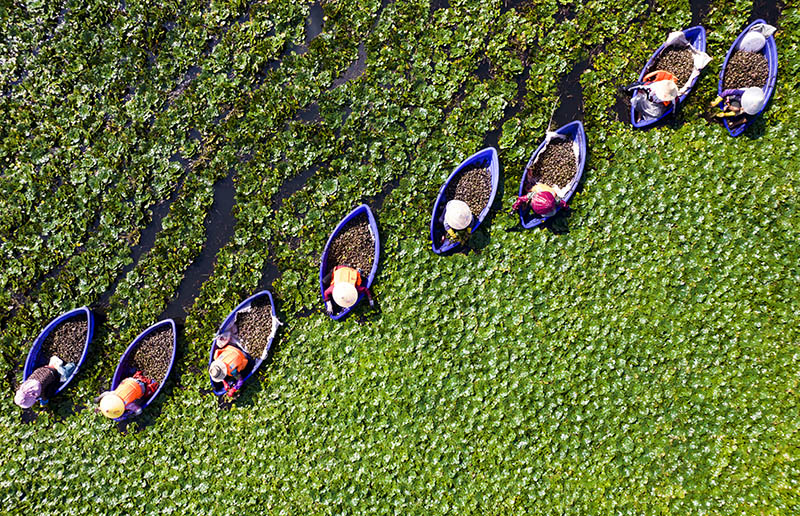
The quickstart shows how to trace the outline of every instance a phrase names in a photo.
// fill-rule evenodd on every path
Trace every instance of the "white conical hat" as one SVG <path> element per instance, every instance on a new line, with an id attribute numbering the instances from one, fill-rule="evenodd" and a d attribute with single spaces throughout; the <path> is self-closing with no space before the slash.
<path id="1" fill-rule="evenodd" d="M 445 222 L 452 228 L 456 230 L 461 230 L 467 228 L 472 221 L 472 214 L 470 209 L 466 203 L 460 200 L 451 200 L 446 204 L 445 211 Z"/>
<path id="2" fill-rule="evenodd" d="M 113 393 L 105 395 L 100 401 L 100 411 L 105 417 L 113 419 L 121 417 L 125 410 L 125 405 L 121 398 Z"/>
<path id="3" fill-rule="evenodd" d="M 227 374 L 227 368 L 224 362 L 218 359 L 211 363 L 209 369 L 209 373 L 212 380 L 216 382 L 220 382 L 226 378 Z"/>
<path id="4" fill-rule="evenodd" d="M 745 89 L 744 93 L 742 95 L 741 102 L 742 108 L 747 114 L 754 115 L 758 113 L 763 106 L 765 98 L 763 90 L 757 87 L 750 87 Z"/>
<path id="5" fill-rule="evenodd" d="M 356 287 L 351 283 L 338 283 L 334 285 L 332 295 L 336 304 L 344 308 L 348 308 L 354 305 L 358 298 L 358 293 Z"/>
<path id="6" fill-rule="evenodd" d="M 654 82 L 650 85 L 651 90 L 658 98 L 660 100 L 664 102 L 670 102 L 674 100 L 679 96 L 679 92 L 677 86 L 673 80 L 662 80 Z"/>

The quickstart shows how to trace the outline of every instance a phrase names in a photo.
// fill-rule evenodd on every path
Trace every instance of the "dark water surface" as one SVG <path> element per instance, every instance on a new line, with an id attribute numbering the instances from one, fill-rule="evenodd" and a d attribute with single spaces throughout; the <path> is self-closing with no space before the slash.
<path id="1" fill-rule="evenodd" d="M 222 247 L 230 241 L 234 233 L 235 221 L 233 214 L 233 209 L 235 202 L 235 188 L 233 180 L 234 174 L 232 170 L 226 177 L 215 184 L 214 200 L 210 210 L 204 222 L 206 233 L 205 245 L 200 253 L 186 271 L 177 291 L 177 296 L 168 305 L 161 318 L 171 318 L 183 321 L 186 315 L 186 310 L 191 307 L 198 293 L 203 282 L 210 276 L 213 271 L 216 256 Z"/>

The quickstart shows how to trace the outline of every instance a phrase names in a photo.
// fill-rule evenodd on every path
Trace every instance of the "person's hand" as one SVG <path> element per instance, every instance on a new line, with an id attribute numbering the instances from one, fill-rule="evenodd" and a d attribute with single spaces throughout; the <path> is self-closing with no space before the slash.
<path id="1" fill-rule="evenodd" d="M 326 312 L 328 315 L 332 315 L 333 314 L 333 310 L 332 303 L 329 301 L 327 301 L 326 304 Z"/>
<path id="2" fill-rule="evenodd" d="M 141 414 L 142 412 L 142 408 L 138 408 L 132 413 L 137 416 Z"/>

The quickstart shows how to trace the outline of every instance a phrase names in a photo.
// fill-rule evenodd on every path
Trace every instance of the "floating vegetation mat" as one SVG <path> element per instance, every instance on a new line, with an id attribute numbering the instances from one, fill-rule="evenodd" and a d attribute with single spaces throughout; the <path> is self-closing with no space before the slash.
<path id="1" fill-rule="evenodd" d="M 533 166 L 526 171 L 530 186 L 540 182 L 559 188 L 564 188 L 571 182 L 577 171 L 577 161 L 571 140 L 554 139 L 550 141 Z"/>
<path id="2" fill-rule="evenodd" d="M 474 217 L 477 217 L 484 209 L 489 201 L 492 187 L 491 182 L 491 176 L 488 168 L 475 168 L 466 171 L 458 175 L 448 186 L 445 195 L 447 200 L 460 200 L 465 202 L 469 207 Z"/>
<path id="3" fill-rule="evenodd" d="M 336 265 L 342 265 L 362 270 L 367 275 L 371 269 L 374 261 L 374 250 L 375 243 L 369 228 L 369 222 L 366 214 L 360 214 L 349 222 L 337 235 L 331 243 L 327 264 L 327 272 L 331 271 Z"/>
<path id="4" fill-rule="evenodd" d="M 249 311 L 236 313 L 236 324 L 238 332 L 238 336 L 243 345 L 251 356 L 257 359 L 261 357 L 268 344 L 272 329 L 272 314 L 271 305 L 267 296 L 264 296 L 251 303 Z"/>
<path id="5" fill-rule="evenodd" d="M 58 357 L 66 363 L 73 363 L 77 364 L 81 356 L 85 346 L 88 328 L 88 322 L 84 315 L 71 319 L 61 324 L 52 331 L 46 338 L 42 346 L 40 354 L 46 363 L 54 355 Z"/>
<path id="6" fill-rule="evenodd" d="M 156 380 L 160 383 L 163 382 L 167 374 L 172 355 L 173 343 L 173 333 L 171 328 L 157 331 L 148 335 L 137 347 L 128 360 L 128 365 L 136 371 L 141 370 L 145 376 Z"/>
<path id="7" fill-rule="evenodd" d="M 774 12 L 782 82 L 753 139 L 732 139 L 725 129 L 703 123 L 727 49 L 750 19 L 750 5 L 711 1 L 705 21 L 713 62 L 683 111 L 685 123 L 647 131 L 633 130 L 614 88 L 633 81 L 663 36 L 689 22 L 689 1 L 647 2 L 452 2 L 398 2 L 327 1 L 126 3 L 6 2 L 3 46 L 0 211 L 4 408 L 0 412 L 2 490 L 13 515 L 89 513 L 113 503 L 116 513 L 216 514 L 227 505 L 238 514 L 444 514 L 687 515 L 793 514 L 800 507 L 797 291 L 800 220 L 794 113 L 800 108 L 790 80 L 800 63 L 800 10 L 797 2 L 778 2 Z M 505 170 L 499 200 L 512 202 L 531 154 L 540 142 L 562 79 L 589 57 L 591 65 L 580 77 L 589 150 L 585 192 L 572 200 L 573 215 L 552 220 L 545 231 L 520 231 L 518 216 L 500 216 L 473 242 L 476 252 L 437 256 L 428 237 L 435 195 L 454 168 L 454 152 L 496 144 Z M 123 429 L 99 416 L 88 399 L 104 389 L 124 349 L 142 329 L 185 306 L 186 316 L 174 373 L 181 385 L 162 398 L 164 410 L 150 410 Z M 210 340 L 241 294 L 270 288 L 284 320 L 275 364 L 231 406 L 218 411 L 207 370 Z M 354 309 L 350 319 L 333 323 L 321 310 L 318 260 L 336 222 L 366 198 L 380 195 L 381 272 L 375 294 L 383 310 Z M 52 314 L 102 298 L 105 314 L 84 375 L 51 406 L 21 412 L 10 398 L 25 354 Z M 372 264 L 374 247 L 363 220 L 364 268 Z M 143 479 L 121 497 L 108 494 L 122 479 Z M 234 170 L 235 206 L 227 209 L 227 174 Z M 78 444 L 79 453 L 59 453 L 53 444 Z M 319 111 L 316 121 L 297 119 L 298 111 Z M 236 220 L 231 239 L 215 228 Z M 347 82 L 354 60 L 367 70 Z M 553 5 L 570 5 L 566 18 Z"/>
<path id="8" fill-rule="evenodd" d="M 723 89 L 737 89 L 751 87 L 758 87 L 762 88 L 766 85 L 769 73 L 769 67 L 766 57 L 760 53 L 742 51 L 738 51 L 732 55 L 724 72 L 723 77 Z"/>
<path id="9" fill-rule="evenodd" d="M 689 79 L 694 67 L 694 60 L 692 51 L 688 48 L 682 48 L 670 47 L 663 50 L 656 59 L 653 64 L 647 71 L 647 73 L 653 72 L 659 70 L 667 71 L 675 75 L 677 79 L 677 84 L 680 89 Z"/>

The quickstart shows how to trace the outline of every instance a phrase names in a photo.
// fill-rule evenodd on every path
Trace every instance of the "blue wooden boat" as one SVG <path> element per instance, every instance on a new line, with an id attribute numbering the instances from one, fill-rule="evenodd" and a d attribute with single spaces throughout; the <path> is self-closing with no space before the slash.
<path id="1" fill-rule="evenodd" d="M 367 277 L 365 286 L 370 289 L 377 270 L 380 252 L 380 239 L 377 224 L 372 212 L 367 205 L 363 204 L 353 210 L 342 219 L 332 232 L 327 241 L 321 258 L 319 279 L 324 306 L 324 292 L 327 288 L 323 282 L 323 279 L 327 273 L 328 269 L 328 262 L 330 247 L 334 239 L 349 222 L 360 215 L 366 215 L 369 223 L 369 229 L 374 241 L 374 257 L 372 267 Z M 338 320 L 342 319 L 348 315 L 352 309 L 362 301 L 365 295 L 361 294 L 355 304 L 349 308 L 342 308 L 333 303 L 334 312 L 329 316 L 334 320 Z"/>
<path id="2" fill-rule="evenodd" d="M 765 100 L 764 104 L 759 112 L 753 116 L 749 116 L 746 122 L 734 128 L 731 128 L 727 118 L 724 119 L 724 124 L 729 133 L 733 137 L 738 136 L 744 132 L 766 108 L 773 93 L 776 85 L 778 64 L 778 56 L 774 36 L 768 36 L 765 45 L 761 52 L 765 57 L 768 63 L 769 71 L 767 82 L 763 88 L 765 96 Z M 742 39 L 756 24 L 767 24 L 763 19 L 758 19 L 742 31 L 731 46 L 727 54 L 720 73 L 718 84 L 718 95 L 722 94 L 724 73 L 727 68 L 729 60 L 738 49 Z M 720 105 L 720 109 L 724 109 L 724 106 Z"/>
<path id="3" fill-rule="evenodd" d="M 489 212 L 495 197 L 499 181 L 499 162 L 497 150 L 492 146 L 479 151 L 466 159 L 456 167 L 439 190 L 434 204 L 430 226 L 430 235 L 433 251 L 437 254 L 444 254 L 454 250 L 461 246 L 461 243 L 446 241 L 443 245 L 441 241 L 445 233 L 444 226 L 441 221 L 447 201 L 445 194 L 447 188 L 452 181 L 463 172 L 477 167 L 489 169 L 491 181 L 491 192 L 487 204 L 477 217 L 474 217 L 470 230 L 472 234 L 480 225 Z"/>
<path id="4" fill-rule="evenodd" d="M 136 371 L 128 364 L 128 359 L 131 357 L 133 352 L 144 339 L 150 334 L 159 330 L 168 329 L 172 330 L 172 349 L 171 358 L 164 378 L 160 380 L 158 388 L 150 397 L 143 401 L 140 405 L 143 410 L 156 398 L 163 388 L 173 368 L 174 364 L 177 345 L 177 333 L 175 324 L 172 319 L 166 319 L 152 325 L 140 333 L 131 343 L 125 351 L 122 356 L 115 371 L 112 379 L 111 390 L 116 389 L 123 380 L 134 375 Z M 133 415 L 127 411 L 123 415 L 114 420 L 121 421 L 127 419 Z"/>
<path id="5" fill-rule="evenodd" d="M 558 134 L 563 135 L 569 140 L 577 143 L 576 172 L 563 198 L 568 203 L 575 191 L 581 179 L 584 170 L 587 151 L 586 137 L 583 125 L 580 121 L 575 121 L 561 127 L 555 131 Z M 519 215 L 522 226 L 527 229 L 535 227 L 545 222 L 550 217 L 541 217 L 534 214 L 529 208 L 519 209 Z M 526 180 L 527 172 L 533 165 L 538 155 L 544 150 L 546 143 L 546 138 L 532 155 L 528 163 L 523 171 L 519 191 L 519 196 L 525 195 L 533 185 L 526 185 Z M 558 207 L 556 213 L 562 208 Z"/>
<path id="6" fill-rule="evenodd" d="M 280 324 L 277 319 L 273 297 L 269 291 L 265 290 L 252 295 L 231 311 L 220 326 L 218 331 L 218 335 L 231 330 L 234 326 L 236 314 L 240 311 L 246 309 L 255 301 L 266 297 L 270 303 L 273 320 L 273 329 Z M 242 374 L 244 383 L 257 371 L 261 364 L 268 354 L 274 339 L 274 330 L 273 332 L 273 338 L 270 339 L 264 351 L 260 357 L 252 357 L 249 353 L 245 352 L 249 360 L 248 368 Z M 208 375 L 211 383 L 213 392 L 218 396 L 226 393 L 224 386 L 221 382 L 214 382 Z M 215 337 L 212 341 L 209 359 L 209 367 L 214 358 L 215 352 L 219 349 L 217 345 L 217 340 Z"/>
<path id="7" fill-rule="evenodd" d="M 695 49 L 705 52 L 706 48 L 706 34 L 703 26 L 695 26 L 682 31 L 688 41 Z M 631 105 L 631 121 L 633 126 L 637 128 L 647 128 L 659 123 L 665 118 L 673 113 L 675 107 L 671 106 L 659 117 L 649 120 L 637 120 L 638 114 Z M 652 55 L 640 73 L 638 81 L 642 81 L 644 77 L 659 55 L 666 47 L 666 43 L 660 46 Z M 677 102 L 679 104 L 685 100 L 696 84 L 699 75 L 692 81 L 688 90 L 682 95 L 678 97 Z M 684 85 L 677 85 L 680 88 Z"/>
<path id="8" fill-rule="evenodd" d="M 50 322 L 39 335 L 34 342 L 28 354 L 23 371 L 23 382 L 38 368 L 48 364 L 50 357 L 43 356 L 40 352 L 42 345 L 51 332 L 63 323 L 75 318 L 83 319 L 87 319 L 87 330 L 86 341 L 81 356 L 74 369 L 70 377 L 57 388 L 53 395 L 54 396 L 64 390 L 76 376 L 79 370 L 85 361 L 90 343 L 93 337 L 94 327 L 94 317 L 92 312 L 85 306 L 67 312 L 57 317 Z M 47 398 L 39 401 L 43 405 L 47 403 Z"/>

